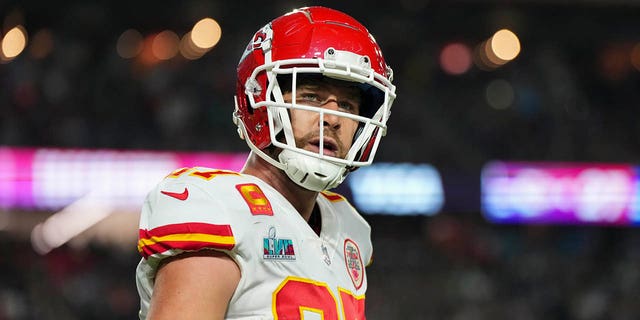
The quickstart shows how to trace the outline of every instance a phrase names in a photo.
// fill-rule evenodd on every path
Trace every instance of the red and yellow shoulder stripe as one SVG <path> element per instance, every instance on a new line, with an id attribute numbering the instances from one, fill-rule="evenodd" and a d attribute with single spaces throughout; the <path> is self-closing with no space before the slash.
<path id="1" fill-rule="evenodd" d="M 322 191 L 321 194 L 330 201 L 333 202 L 344 201 L 345 199 L 342 195 L 329 191 Z"/>
<path id="2" fill-rule="evenodd" d="M 176 249 L 190 251 L 194 251 L 206 248 L 216 249 L 231 250 L 235 245 L 235 240 L 230 225 L 221 225 L 191 222 L 187 223 L 174 224 L 162 226 L 148 230 L 143 228 L 139 230 L 138 250 L 145 259 L 155 254 L 159 254 L 169 250 Z"/>
<path id="3" fill-rule="evenodd" d="M 166 178 L 177 178 L 185 174 L 189 176 L 197 177 L 206 180 L 210 180 L 217 176 L 222 175 L 235 175 L 237 176 L 241 174 L 236 172 L 228 170 L 213 169 L 203 168 L 195 168 L 185 167 L 173 171 L 173 172 L 166 176 Z"/>

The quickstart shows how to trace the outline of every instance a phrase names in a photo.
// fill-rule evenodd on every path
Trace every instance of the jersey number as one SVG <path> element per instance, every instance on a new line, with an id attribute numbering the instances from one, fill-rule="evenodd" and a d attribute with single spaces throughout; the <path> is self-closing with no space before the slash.
<path id="1" fill-rule="evenodd" d="M 302 278 L 292 277 L 287 277 L 273 294 L 273 310 L 275 319 L 284 320 L 298 320 L 311 319 L 334 320 L 361 320 L 365 319 L 364 306 L 364 296 L 357 297 L 345 289 L 339 288 L 339 296 L 342 309 L 340 314 L 337 300 L 328 286 L 324 283 Z"/>

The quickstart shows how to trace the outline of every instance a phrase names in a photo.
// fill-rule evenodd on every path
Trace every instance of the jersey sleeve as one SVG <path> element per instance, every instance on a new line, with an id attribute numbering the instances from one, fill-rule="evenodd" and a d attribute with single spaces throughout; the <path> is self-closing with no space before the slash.
<path id="1" fill-rule="evenodd" d="M 197 251 L 205 249 L 219 250 L 231 254 L 236 244 L 236 238 L 234 232 L 238 232 L 226 204 L 219 199 L 225 199 L 225 193 L 231 191 L 218 181 L 200 181 L 204 179 L 183 174 L 177 177 L 169 176 L 159 183 L 156 188 L 148 194 L 141 211 L 138 246 L 138 251 L 150 266 L 154 268 L 162 259 L 179 254 L 183 252 Z"/>

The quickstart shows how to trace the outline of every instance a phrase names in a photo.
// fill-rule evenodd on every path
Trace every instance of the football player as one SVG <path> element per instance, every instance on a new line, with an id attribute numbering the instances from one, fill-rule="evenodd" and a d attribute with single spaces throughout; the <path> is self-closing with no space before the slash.
<path id="1" fill-rule="evenodd" d="M 148 195 L 141 213 L 138 249 L 143 257 L 136 271 L 137 285 L 141 300 L 139 319 L 364 319 L 364 304 L 367 285 L 365 266 L 371 261 L 372 251 L 369 225 L 343 196 L 327 191 L 341 184 L 349 172 L 371 163 L 384 133 L 395 93 L 391 68 L 386 64 L 379 46 L 366 28 L 353 18 L 341 12 L 323 7 L 308 7 L 298 9 L 277 18 L 259 30 L 251 39 L 239 62 L 236 103 L 233 119 L 251 152 L 241 173 L 200 167 L 179 169 L 169 175 Z"/>

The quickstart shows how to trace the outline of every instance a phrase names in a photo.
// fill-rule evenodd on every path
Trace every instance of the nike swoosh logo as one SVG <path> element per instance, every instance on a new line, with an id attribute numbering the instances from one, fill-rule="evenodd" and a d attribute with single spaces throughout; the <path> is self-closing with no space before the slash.
<path id="1" fill-rule="evenodd" d="M 172 192 L 166 191 L 161 191 L 162 194 L 172 197 L 179 200 L 183 201 L 187 199 L 189 195 L 188 189 L 185 187 L 184 191 L 181 193 Z"/>

